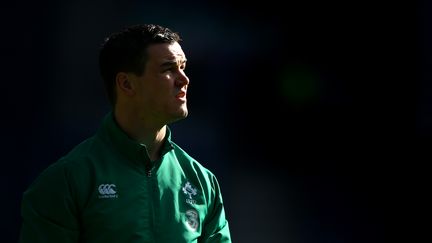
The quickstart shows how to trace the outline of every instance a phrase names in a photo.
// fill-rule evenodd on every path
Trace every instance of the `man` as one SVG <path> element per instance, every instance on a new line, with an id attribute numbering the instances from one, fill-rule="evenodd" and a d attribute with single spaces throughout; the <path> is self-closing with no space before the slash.
<path id="1" fill-rule="evenodd" d="M 98 132 L 92 137 L 81 143 L 65 156 L 45 170 L 35 181 L 24 194 L 22 204 L 22 213 L 23 221 L 20 238 L 20 242 L 45 243 L 89 242 L 94 243 L 105 242 L 167 242 L 171 243 L 190 242 L 231 242 L 229 229 L 225 214 L 220 188 L 215 176 L 191 157 L 171 140 L 171 132 L 167 125 L 188 116 L 186 97 L 189 80 L 185 73 L 186 57 L 180 45 L 180 36 L 169 29 L 158 25 L 135 25 L 114 34 L 105 40 L 100 52 L 100 68 L 113 109 L 105 118 Z"/>

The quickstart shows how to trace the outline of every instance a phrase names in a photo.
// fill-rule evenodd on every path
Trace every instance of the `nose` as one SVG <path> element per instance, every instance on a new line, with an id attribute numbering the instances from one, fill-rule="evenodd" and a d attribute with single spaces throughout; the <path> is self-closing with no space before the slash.
<path id="1" fill-rule="evenodd" d="M 182 69 L 179 73 L 179 74 L 176 79 L 176 85 L 180 87 L 181 87 L 185 86 L 189 84 L 189 79 L 183 70 Z"/>

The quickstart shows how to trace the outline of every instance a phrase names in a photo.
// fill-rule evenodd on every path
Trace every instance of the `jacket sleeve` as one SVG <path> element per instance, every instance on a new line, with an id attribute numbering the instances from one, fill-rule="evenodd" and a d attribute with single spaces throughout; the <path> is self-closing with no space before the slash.
<path id="1" fill-rule="evenodd" d="M 28 189 L 24 192 L 21 207 L 22 222 L 19 243 L 67 243 L 78 242 L 79 230 L 76 208 L 71 195 L 71 189 L 67 180 L 67 174 L 65 168 L 62 163 L 58 162 L 49 167 L 43 172 L 39 176 Z"/>
<path id="2" fill-rule="evenodd" d="M 225 216 L 224 206 L 219 184 L 215 176 L 212 176 L 212 189 L 214 196 L 214 200 L 210 204 L 209 214 L 204 223 L 203 234 L 199 241 L 205 243 L 231 243 L 231 239 L 229 227 L 228 222 Z"/>

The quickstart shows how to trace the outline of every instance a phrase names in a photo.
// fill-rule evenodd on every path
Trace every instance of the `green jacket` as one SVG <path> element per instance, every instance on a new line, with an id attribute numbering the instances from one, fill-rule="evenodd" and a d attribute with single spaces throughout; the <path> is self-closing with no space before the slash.
<path id="1" fill-rule="evenodd" d="M 84 141 L 64 157 L 43 171 L 23 195 L 22 206 L 22 215 L 23 221 L 20 237 L 20 243 L 58 243 L 81 242 L 101 243 L 164 242 L 174 243 L 187 242 L 231 242 L 228 224 L 225 216 L 223 203 L 219 185 L 215 176 L 191 157 L 171 140 L 171 134 L 168 128 L 167 138 L 162 150 L 162 157 L 158 160 L 151 163 L 145 147 L 130 139 L 118 126 L 110 113 L 105 119 L 96 135 Z"/>

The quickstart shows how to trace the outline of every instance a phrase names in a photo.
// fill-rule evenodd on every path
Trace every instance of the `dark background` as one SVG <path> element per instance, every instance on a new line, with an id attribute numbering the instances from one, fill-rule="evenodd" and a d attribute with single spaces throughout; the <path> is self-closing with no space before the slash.
<path id="1" fill-rule="evenodd" d="M 411 179 L 411 168 L 417 164 L 407 149 L 414 141 L 409 136 L 413 132 L 405 128 L 411 121 L 412 86 L 416 83 L 416 141 L 427 142 L 432 135 L 431 95 L 432 87 L 429 81 L 432 75 L 428 69 L 431 59 L 432 4 L 424 2 L 399 5 L 393 2 L 295 1 L 284 2 L 272 0 L 243 3 L 236 1 L 167 1 L 135 1 L 99 0 L 93 1 L 71 0 L 67 1 L 16 1 L 1 4 L 1 134 L 1 205 L 3 210 L 1 222 L 2 242 L 16 242 L 21 221 L 19 209 L 22 193 L 42 170 L 70 150 L 73 146 L 94 133 L 109 108 L 97 66 L 98 47 L 105 36 L 130 24 L 153 23 L 164 25 L 180 33 L 184 40 L 182 46 L 188 58 L 187 73 L 191 81 L 188 96 L 190 117 L 171 126 L 174 140 L 194 157 L 217 175 L 221 185 L 232 236 L 234 242 L 306 242 L 386 242 L 390 237 L 399 235 L 392 223 L 399 221 L 403 210 L 398 204 L 405 198 L 402 194 Z"/>

